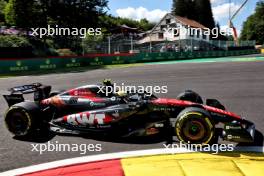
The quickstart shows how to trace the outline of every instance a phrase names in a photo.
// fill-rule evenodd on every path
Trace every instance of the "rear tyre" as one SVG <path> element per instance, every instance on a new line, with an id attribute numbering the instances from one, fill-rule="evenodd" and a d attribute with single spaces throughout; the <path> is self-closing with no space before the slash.
<path id="1" fill-rule="evenodd" d="M 32 135 L 33 131 L 37 129 L 37 125 L 38 123 L 37 118 L 40 119 L 39 114 L 40 116 L 39 106 L 34 102 L 24 102 L 17 104 L 10 107 L 7 112 L 5 116 L 5 123 L 7 127 L 8 130 L 13 134 L 18 137 L 22 137 Z"/>
<path id="2" fill-rule="evenodd" d="M 196 144 L 210 144 L 214 138 L 215 130 L 213 121 L 211 119 L 210 114 L 206 111 L 200 108 L 192 107 L 188 108 L 187 108 L 180 113 L 177 118 L 175 125 L 175 129 L 177 138 L 181 141 L 185 143 Z"/>

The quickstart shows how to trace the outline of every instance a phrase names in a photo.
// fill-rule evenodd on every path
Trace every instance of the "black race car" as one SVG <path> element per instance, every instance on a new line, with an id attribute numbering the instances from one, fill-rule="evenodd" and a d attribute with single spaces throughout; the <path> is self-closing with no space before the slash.
<path id="1" fill-rule="evenodd" d="M 101 92 L 108 86 L 113 86 L 108 82 L 103 84 L 93 85 L 88 85 L 61 92 L 51 92 L 51 86 L 45 86 L 39 83 L 20 86 L 9 89 L 10 94 L 4 96 L 9 106 L 5 116 L 5 122 L 8 130 L 16 136 L 21 137 L 31 136 L 36 131 L 47 129 L 52 132 L 66 134 L 100 134 L 123 137 L 140 136 L 149 136 L 157 134 L 163 134 L 169 137 L 177 136 L 179 140 L 186 143 L 201 144 L 209 144 L 220 136 L 225 140 L 236 142 L 244 142 L 249 143 L 254 141 L 255 127 L 253 123 L 242 118 L 238 115 L 225 110 L 225 107 L 218 101 L 214 99 L 207 99 L 205 104 L 200 96 L 196 93 L 189 90 L 182 93 L 175 99 L 162 98 L 158 98 L 153 95 L 149 96 L 144 93 L 131 92 L 107 94 Z M 23 94 L 34 93 L 34 101 L 25 100 Z"/>

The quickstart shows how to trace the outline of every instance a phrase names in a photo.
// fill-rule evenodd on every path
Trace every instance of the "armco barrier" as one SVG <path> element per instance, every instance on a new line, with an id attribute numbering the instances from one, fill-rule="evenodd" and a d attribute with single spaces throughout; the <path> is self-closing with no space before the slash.
<path id="1" fill-rule="evenodd" d="M 13 59 L 0 59 L 0 74 L 7 74 L 20 72 L 37 71 L 53 70 L 65 68 L 81 67 L 88 66 L 97 66 L 119 64 L 125 64 L 149 62 L 175 60 L 194 59 L 198 58 L 219 57 L 232 56 L 239 55 L 252 54 L 259 53 L 259 50 L 244 50 L 240 51 L 215 51 L 193 52 L 179 52 L 157 53 L 144 53 L 124 55 L 112 55 L 110 56 L 106 55 L 78 57 L 65 57 L 43 58 L 39 58 L 17 59 L 19 60 Z"/>

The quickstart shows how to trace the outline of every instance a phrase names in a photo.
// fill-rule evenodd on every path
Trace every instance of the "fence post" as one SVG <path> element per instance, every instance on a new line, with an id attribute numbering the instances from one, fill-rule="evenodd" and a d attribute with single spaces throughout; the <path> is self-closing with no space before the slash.
<path id="1" fill-rule="evenodd" d="M 108 54 L 111 54 L 111 36 L 109 36 L 108 39 Z"/>
<path id="2" fill-rule="evenodd" d="M 131 40 L 131 51 L 132 53 L 134 49 L 133 48 L 133 36 L 131 34 L 130 38 Z"/>
<path id="3" fill-rule="evenodd" d="M 191 52 L 193 52 L 193 38 L 191 36 Z"/>
<path id="4" fill-rule="evenodd" d="M 84 39 L 82 39 L 82 53 L 83 57 L 85 54 L 84 43 Z"/>

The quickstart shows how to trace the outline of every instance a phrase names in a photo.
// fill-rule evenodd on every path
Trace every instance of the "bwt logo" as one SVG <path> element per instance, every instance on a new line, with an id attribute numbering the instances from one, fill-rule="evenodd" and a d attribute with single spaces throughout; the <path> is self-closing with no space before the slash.
<path id="1" fill-rule="evenodd" d="M 92 114 L 86 113 L 82 113 L 80 114 L 75 114 L 67 116 L 66 115 L 66 119 L 67 123 L 74 125 L 80 125 L 78 124 L 85 125 L 91 125 L 102 124 L 100 125 L 104 124 L 104 119 L 106 118 L 105 114 Z"/>

